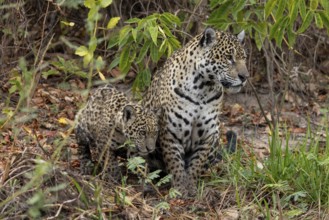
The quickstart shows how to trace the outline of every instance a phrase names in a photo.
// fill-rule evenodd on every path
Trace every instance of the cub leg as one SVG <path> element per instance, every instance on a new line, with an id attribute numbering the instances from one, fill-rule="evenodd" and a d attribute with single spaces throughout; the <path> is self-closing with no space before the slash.
<path id="1" fill-rule="evenodd" d="M 86 175 L 90 175 L 93 173 L 94 169 L 94 163 L 93 165 L 90 149 L 90 147 L 94 144 L 92 139 L 88 137 L 89 131 L 84 128 L 83 126 L 79 125 L 78 125 L 75 131 L 75 133 L 78 145 L 78 153 L 80 161 L 80 170 L 82 174 Z"/>

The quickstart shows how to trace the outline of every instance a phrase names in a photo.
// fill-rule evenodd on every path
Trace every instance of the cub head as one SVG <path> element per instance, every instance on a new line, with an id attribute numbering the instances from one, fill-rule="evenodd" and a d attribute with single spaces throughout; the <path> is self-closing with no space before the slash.
<path id="1" fill-rule="evenodd" d="M 235 93 L 240 91 L 240 90 L 246 83 L 249 73 L 246 66 L 246 54 L 242 44 L 245 35 L 244 30 L 236 36 L 232 35 L 228 33 L 216 31 L 211 28 L 207 28 L 199 37 L 199 46 L 202 52 L 202 60 L 199 66 L 204 66 L 205 69 L 204 74 L 208 74 L 206 77 L 210 79 L 215 80 L 219 83 L 229 92 Z"/>
<path id="2" fill-rule="evenodd" d="M 144 156 L 154 151 L 156 146 L 156 141 L 158 136 L 159 128 L 158 121 L 158 117 L 160 113 L 160 110 L 152 110 L 144 109 L 140 106 L 126 105 L 124 108 L 122 118 L 123 116 L 123 132 L 128 139 L 132 141 L 136 148 L 136 149 L 141 156 Z"/>

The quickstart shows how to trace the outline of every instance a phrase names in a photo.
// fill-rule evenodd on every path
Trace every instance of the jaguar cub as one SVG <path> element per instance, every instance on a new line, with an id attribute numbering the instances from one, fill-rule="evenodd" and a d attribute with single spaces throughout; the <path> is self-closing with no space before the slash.
<path id="1" fill-rule="evenodd" d="M 79 146 L 78 150 L 81 166 L 80 164 L 82 174 L 92 174 L 95 167 L 92 158 L 91 149 L 94 149 L 97 160 L 96 165 L 101 167 L 103 171 L 104 178 L 115 181 L 119 179 L 120 175 L 120 171 L 118 161 L 116 157 L 118 152 L 121 151 L 122 147 L 127 140 L 131 140 L 134 145 L 137 152 L 140 156 L 145 156 L 154 151 L 159 129 L 157 112 L 144 108 L 140 105 L 129 100 L 124 93 L 120 92 L 110 85 L 107 85 L 96 90 L 94 94 L 90 97 L 85 107 L 80 110 L 76 116 L 77 124 L 75 130 L 76 139 Z"/>

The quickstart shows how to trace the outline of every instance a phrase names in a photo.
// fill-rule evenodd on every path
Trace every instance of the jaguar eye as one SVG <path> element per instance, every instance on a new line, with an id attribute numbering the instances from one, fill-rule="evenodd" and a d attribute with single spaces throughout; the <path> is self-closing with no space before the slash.
<path id="1" fill-rule="evenodd" d="M 140 135 L 143 136 L 147 135 L 146 134 L 146 131 L 140 131 Z"/>
<path id="2" fill-rule="evenodd" d="M 235 62 L 235 60 L 233 56 L 234 55 L 229 54 L 230 55 L 226 55 L 227 60 L 232 64 L 236 63 Z"/>

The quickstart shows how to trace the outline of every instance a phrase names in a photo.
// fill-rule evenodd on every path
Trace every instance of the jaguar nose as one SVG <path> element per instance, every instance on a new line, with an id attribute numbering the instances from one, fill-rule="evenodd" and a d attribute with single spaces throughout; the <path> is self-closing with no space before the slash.
<path id="1" fill-rule="evenodd" d="M 231 83 L 226 81 L 221 81 L 221 83 L 225 88 L 229 88 L 231 85 Z"/>
<path id="2" fill-rule="evenodd" d="M 148 152 L 150 153 L 154 151 L 154 147 L 148 146 L 146 146 Z"/>
<path id="3" fill-rule="evenodd" d="M 141 151 L 141 147 L 137 145 L 135 145 L 136 149 L 139 151 Z"/>
<path id="4" fill-rule="evenodd" d="M 247 80 L 247 76 L 243 74 L 238 74 L 239 79 L 243 82 L 245 82 Z"/>

